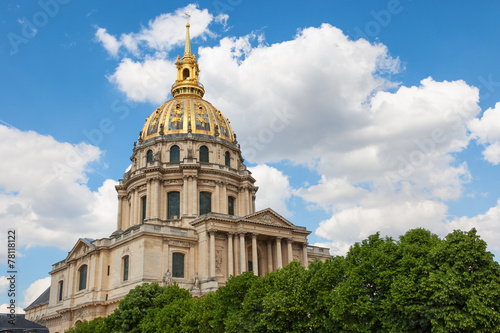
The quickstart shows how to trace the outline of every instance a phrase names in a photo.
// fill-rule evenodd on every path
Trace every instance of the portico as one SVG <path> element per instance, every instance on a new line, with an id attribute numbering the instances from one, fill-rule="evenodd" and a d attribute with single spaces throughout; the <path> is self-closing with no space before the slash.
<path id="1" fill-rule="evenodd" d="M 200 272 L 201 280 L 211 280 L 224 281 L 231 275 L 235 276 L 247 271 L 253 271 L 255 275 L 263 275 L 281 268 L 293 260 L 301 261 L 304 266 L 308 265 L 307 244 L 307 236 L 311 232 L 302 227 L 297 227 L 271 209 L 267 209 L 244 217 L 233 217 L 214 213 L 202 216 L 190 223 L 196 229 L 198 234 L 206 232 L 205 245 L 201 244 L 204 240 L 200 240 L 199 252 L 198 256 L 203 257 L 207 255 L 204 249 L 208 249 L 208 255 L 209 259 L 205 269 Z"/>

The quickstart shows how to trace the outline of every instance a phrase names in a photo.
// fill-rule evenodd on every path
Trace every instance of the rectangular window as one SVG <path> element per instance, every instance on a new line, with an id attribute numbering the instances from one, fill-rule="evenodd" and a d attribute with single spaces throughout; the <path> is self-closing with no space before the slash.
<path id="1" fill-rule="evenodd" d="M 200 192 L 199 197 L 199 214 L 201 215 L 206 214 L 211 212 L 211 193 L 209 192 Z"/>
<path id="2" fill-rule="evenodd" d="M 109 277 L 110 273 L 110 267 L 108 264 L 107 269 L 107 274 Z"/>
<path id="3" fill-rule="evenodd" d="M 167 210 L 168 208 L 168 214 L 167 218 L 170 219 L 176 219 L 180 218 L 180 192 L 169 192 L 168 195 L 168 205 Z"/>
<path id="4" fill-rule="evenodd" d="M 79 273 L 79 291 L 84 289 L 86 288 L 87 274 L 87 265 L 84 265 L 80 268 Z"/>
<path id="5" fill-rule="evenodd" d="M 173 253 L 172 256 L 172 277 L 180 278 L 184 278 L 184 254 L 180 253 Z"/>
<path id="6" fill-rule="evenodd" d="M 127 256 L 123 258 L 123 281 L 127 281 L 129 276 L 129 256 Z"/>
<path id="7" fill-rule="evenodd" d="M 143 197 L 142 198 L 142 220 L 143 222 L 146 218 L 146 211 L 147 201 L 147 197 L 145 196 Z"/>
<path id="8" fill-rule="evenodd" d="M 63 281 L 60 281 L 59 284 L 59 290 L 58 301 L 62 301 L 63 297 Z"/>
<path id="9" fill-rule="evenodd" d="M 234 216 L 234 198 L 232 197 L 228 197 L 228 215 Z"/>

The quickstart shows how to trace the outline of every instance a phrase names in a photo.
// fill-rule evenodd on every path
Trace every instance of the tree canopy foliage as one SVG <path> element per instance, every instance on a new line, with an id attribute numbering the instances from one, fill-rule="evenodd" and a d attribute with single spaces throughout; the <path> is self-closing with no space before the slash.
<path id="1" fill-rule="evenodd" d="M 230 278 L 225 286 L 200 298 L 193 298 L 189 292 L 175 285 L 161 287 L 156 284 L 145 284 L 134 289 L 121 301 L 116 311 L 110 316 L 80 323 L 68 332 L 74 333 L 99 332 L 328 332 L 500 332 L 500 267 L 473 228 L 470 232 L 455 231 L 442 239 L 425 229 L 412 229 L 397 240 L 375 234 L 352 246 L 346 256 L 333 257 L 325 262 L 315 261 L 306 269 L 297 262 L 292 262 L 282 269 L 259 278 L 249 272 Z"/>

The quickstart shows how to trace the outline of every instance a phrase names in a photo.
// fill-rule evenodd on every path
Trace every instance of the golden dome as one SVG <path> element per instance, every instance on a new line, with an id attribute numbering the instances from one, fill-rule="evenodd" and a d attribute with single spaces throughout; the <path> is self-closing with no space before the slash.
<path id="1" fill-rule="evenodd" d="M 193 133 L 217 136 L 230 142 L 235 142 L 235 137 L 227 118 L 210 103 L 200 98 L 189 96 L 178 96 L 166 102 L 155 111 L 148 117 L 141 133 L 141 139 L 144 141 L 159 136 L 174 134 Z"/>
<path id="2" fill-rule="evenodd" d="M 228 120 L 210 103 L 202 99 L 205 92 L 203 85 L 198 80 L 199 70 L 196 58 L 196 54 L 191 54 L 191 48 L 189 30 L 189 20 L 186 27 L 186 34 L 185 49 L 182 61 L 178 55 L 176 64 L 177 70 L 177 79 L 172 86 L 171 93 L 174 98 L 166 102 L 154 111 L 147 119 L 140 136 L 140 141 L 148 140 L 160 136 L 172 134 L 186 134 L 191 133 L 209 135 L 219 137 L 235 144 L 235 137 Z"/>

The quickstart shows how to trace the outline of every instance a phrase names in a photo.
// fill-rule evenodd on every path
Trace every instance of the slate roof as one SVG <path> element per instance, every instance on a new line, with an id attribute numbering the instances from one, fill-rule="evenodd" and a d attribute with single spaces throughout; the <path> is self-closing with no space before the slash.
<path id="1" fill-rule="evenodd" d="M 26 319 L 24 314 L 15 314 L 15 326 L 8 322 L 12 319 L 9 314 L 2 313 L 0 316 L 0 332 L 6 332 L 19 333 L 23 332 L 44 333 L 49 333 L 49 330 L 45 327 L 33 322 Z"/>
<path id="2" fill-rule="evenodd" d="M 50 292 L 50 287 L 48 287 L 40 296 L 25 309 L 26 310 L 30 308 L 44 303 L 48 303 L 49 302 Z"/>

